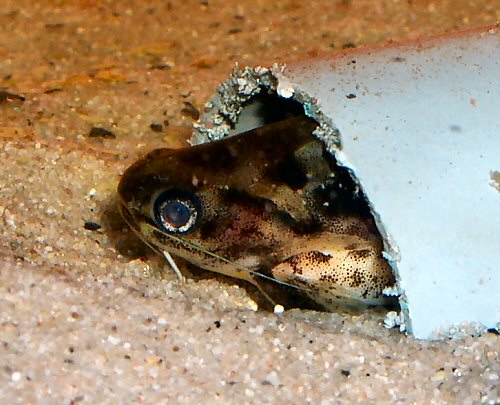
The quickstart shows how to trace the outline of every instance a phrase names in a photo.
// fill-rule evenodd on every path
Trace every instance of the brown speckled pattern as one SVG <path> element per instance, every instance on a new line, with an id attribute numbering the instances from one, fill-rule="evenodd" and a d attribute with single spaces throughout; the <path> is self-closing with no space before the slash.
<path id="1" fill-rule="evenodd" d="M 273 275 L 280 280 L 296 284 L 302 286 L 312 299 L 326 307 L 334 310 L 344 303 L 351 307 L 361 303 L 372 305 L 385 304 L 386 302 L 382 294 L 383 289 L 394 284 L 394 277 L 388 264 L 380 258 L 380 254 L 373 249 L 364 249 L 360 250 L 343 250 L 323 252 L 314 251 L 301 253 L 290 258 L 273 268 Z"/>

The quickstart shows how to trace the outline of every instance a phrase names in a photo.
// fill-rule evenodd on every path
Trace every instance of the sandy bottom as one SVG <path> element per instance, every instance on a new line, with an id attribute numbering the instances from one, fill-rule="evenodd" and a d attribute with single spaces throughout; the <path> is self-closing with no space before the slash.
<path id="1" fill-rule="evenodd" d="M 257 294 L 240 283 L 187 269 L 188 280 L 182 287 L 160 259 L 145 250 L 116 217 L 113 203 L 117 181 L 125 168 L 148 149 L 160 146 L 178 147 L 188 135 L 184 126 L 191 124 L 219 82 L 227 77 L 235 62 L 253 65 L 306 53 L 406 38 L 494 22 L 498 15 L 498 1 L 385 2 L 371 1 L 306 2 L 292 1 L 255 1 L 239 5 L 234 1 L 132 1 L 3 1 L 0 9 L 0 403 L 267 403 L 318 404 L 358 402 L 449 403 L 498 403 L 500 337 L 493 333 L 444 342 L 417 341 L 381 326 L 383 314 L 376 311 L 354 314 L 291 310 L 279 316 L 256 307 Z M 91 138 L 92 127 L 111 131 Z"/>

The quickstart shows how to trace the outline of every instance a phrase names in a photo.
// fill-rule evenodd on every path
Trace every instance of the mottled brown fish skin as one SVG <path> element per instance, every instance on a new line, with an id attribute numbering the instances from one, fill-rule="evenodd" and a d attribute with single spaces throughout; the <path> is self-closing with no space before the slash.
<path id="1" fill-rule="evenodd" d="M 219 141 L 177 150 L 161 149 L 153 151 L 130 167 L 123 176 L 118 189 L 124 215 L 135 231 L 148 243 L 160 251 L 164 250 L 179 256 L 203 268 L 258 283 L 254 271 L 293 285 L 304 291 L 317 302 L 328 307 L 331 302 L 342 303 L 343 298 L 369 304 L 383 303 L 382 288 L 394 283 L 390 268 L 381 255 L 382 243 L 365 203 L 346 171 L 342 171 L 320 141 L 311 135 L 317 123 L 304 117 L 295 117 Z M 188 207 L 197 207 L 196 220 L 188 232 L 171 235 L 159 221 L 155 211 L 158 201 L 164 193 L 176 195 L 179 201 L 187 201 Z M 324 264 L 319 272 L 317 260 L 311 261 L 311 257 L 320 257 Z M 381 276 L 376 281 L 373 272 Z"/>

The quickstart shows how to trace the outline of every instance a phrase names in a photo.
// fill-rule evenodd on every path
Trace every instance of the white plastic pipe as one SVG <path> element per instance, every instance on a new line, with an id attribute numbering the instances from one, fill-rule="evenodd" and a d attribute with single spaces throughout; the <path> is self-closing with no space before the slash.
<path id="1" fill-rule="evenodd" d="M 293 98 L 303 104 L 305 113 L 318 121 L 320 128 L 317 132 L 342 164 L 351 169 L 368 198 L 380 230 L 385 239 L 385 249 L 397 275 L 401 306 L 407 331 L 419 338 L 433 338 L 461 331 L 481 331 L 487 328 L 498 328 L 500 319 L 500 37 L 498 26 L 376 48 L 367 48 L 266 68 L 261 67 L 235 72 L 208 104 L 209 110 L 198 127 L 193 142 L 223 136 L 231 132 L 228 123 L 238 124 L 239 115 L 248 118 L 243 106 L 263 88 L 285 98 Z M 249 120 L 240 130 L 259 125 L 258 120 Z"/>

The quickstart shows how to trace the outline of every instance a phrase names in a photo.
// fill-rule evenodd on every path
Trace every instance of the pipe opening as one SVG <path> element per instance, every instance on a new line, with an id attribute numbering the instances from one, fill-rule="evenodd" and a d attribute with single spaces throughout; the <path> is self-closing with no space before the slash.
<path id="1" fill-rule="evenodd" d="M 279 96 L 273 92 L 267 92 L 262 88 L 261 91 L 242 105 L 242 109 L 236 123 L 234 123 L 234 128 L 228 133 L 232 135 L 243 132 L 276 122 L 284 120 L 288 118 L 304 115 L 304 108 L 300 103 L 290 98 L 288 99 Z"/>

